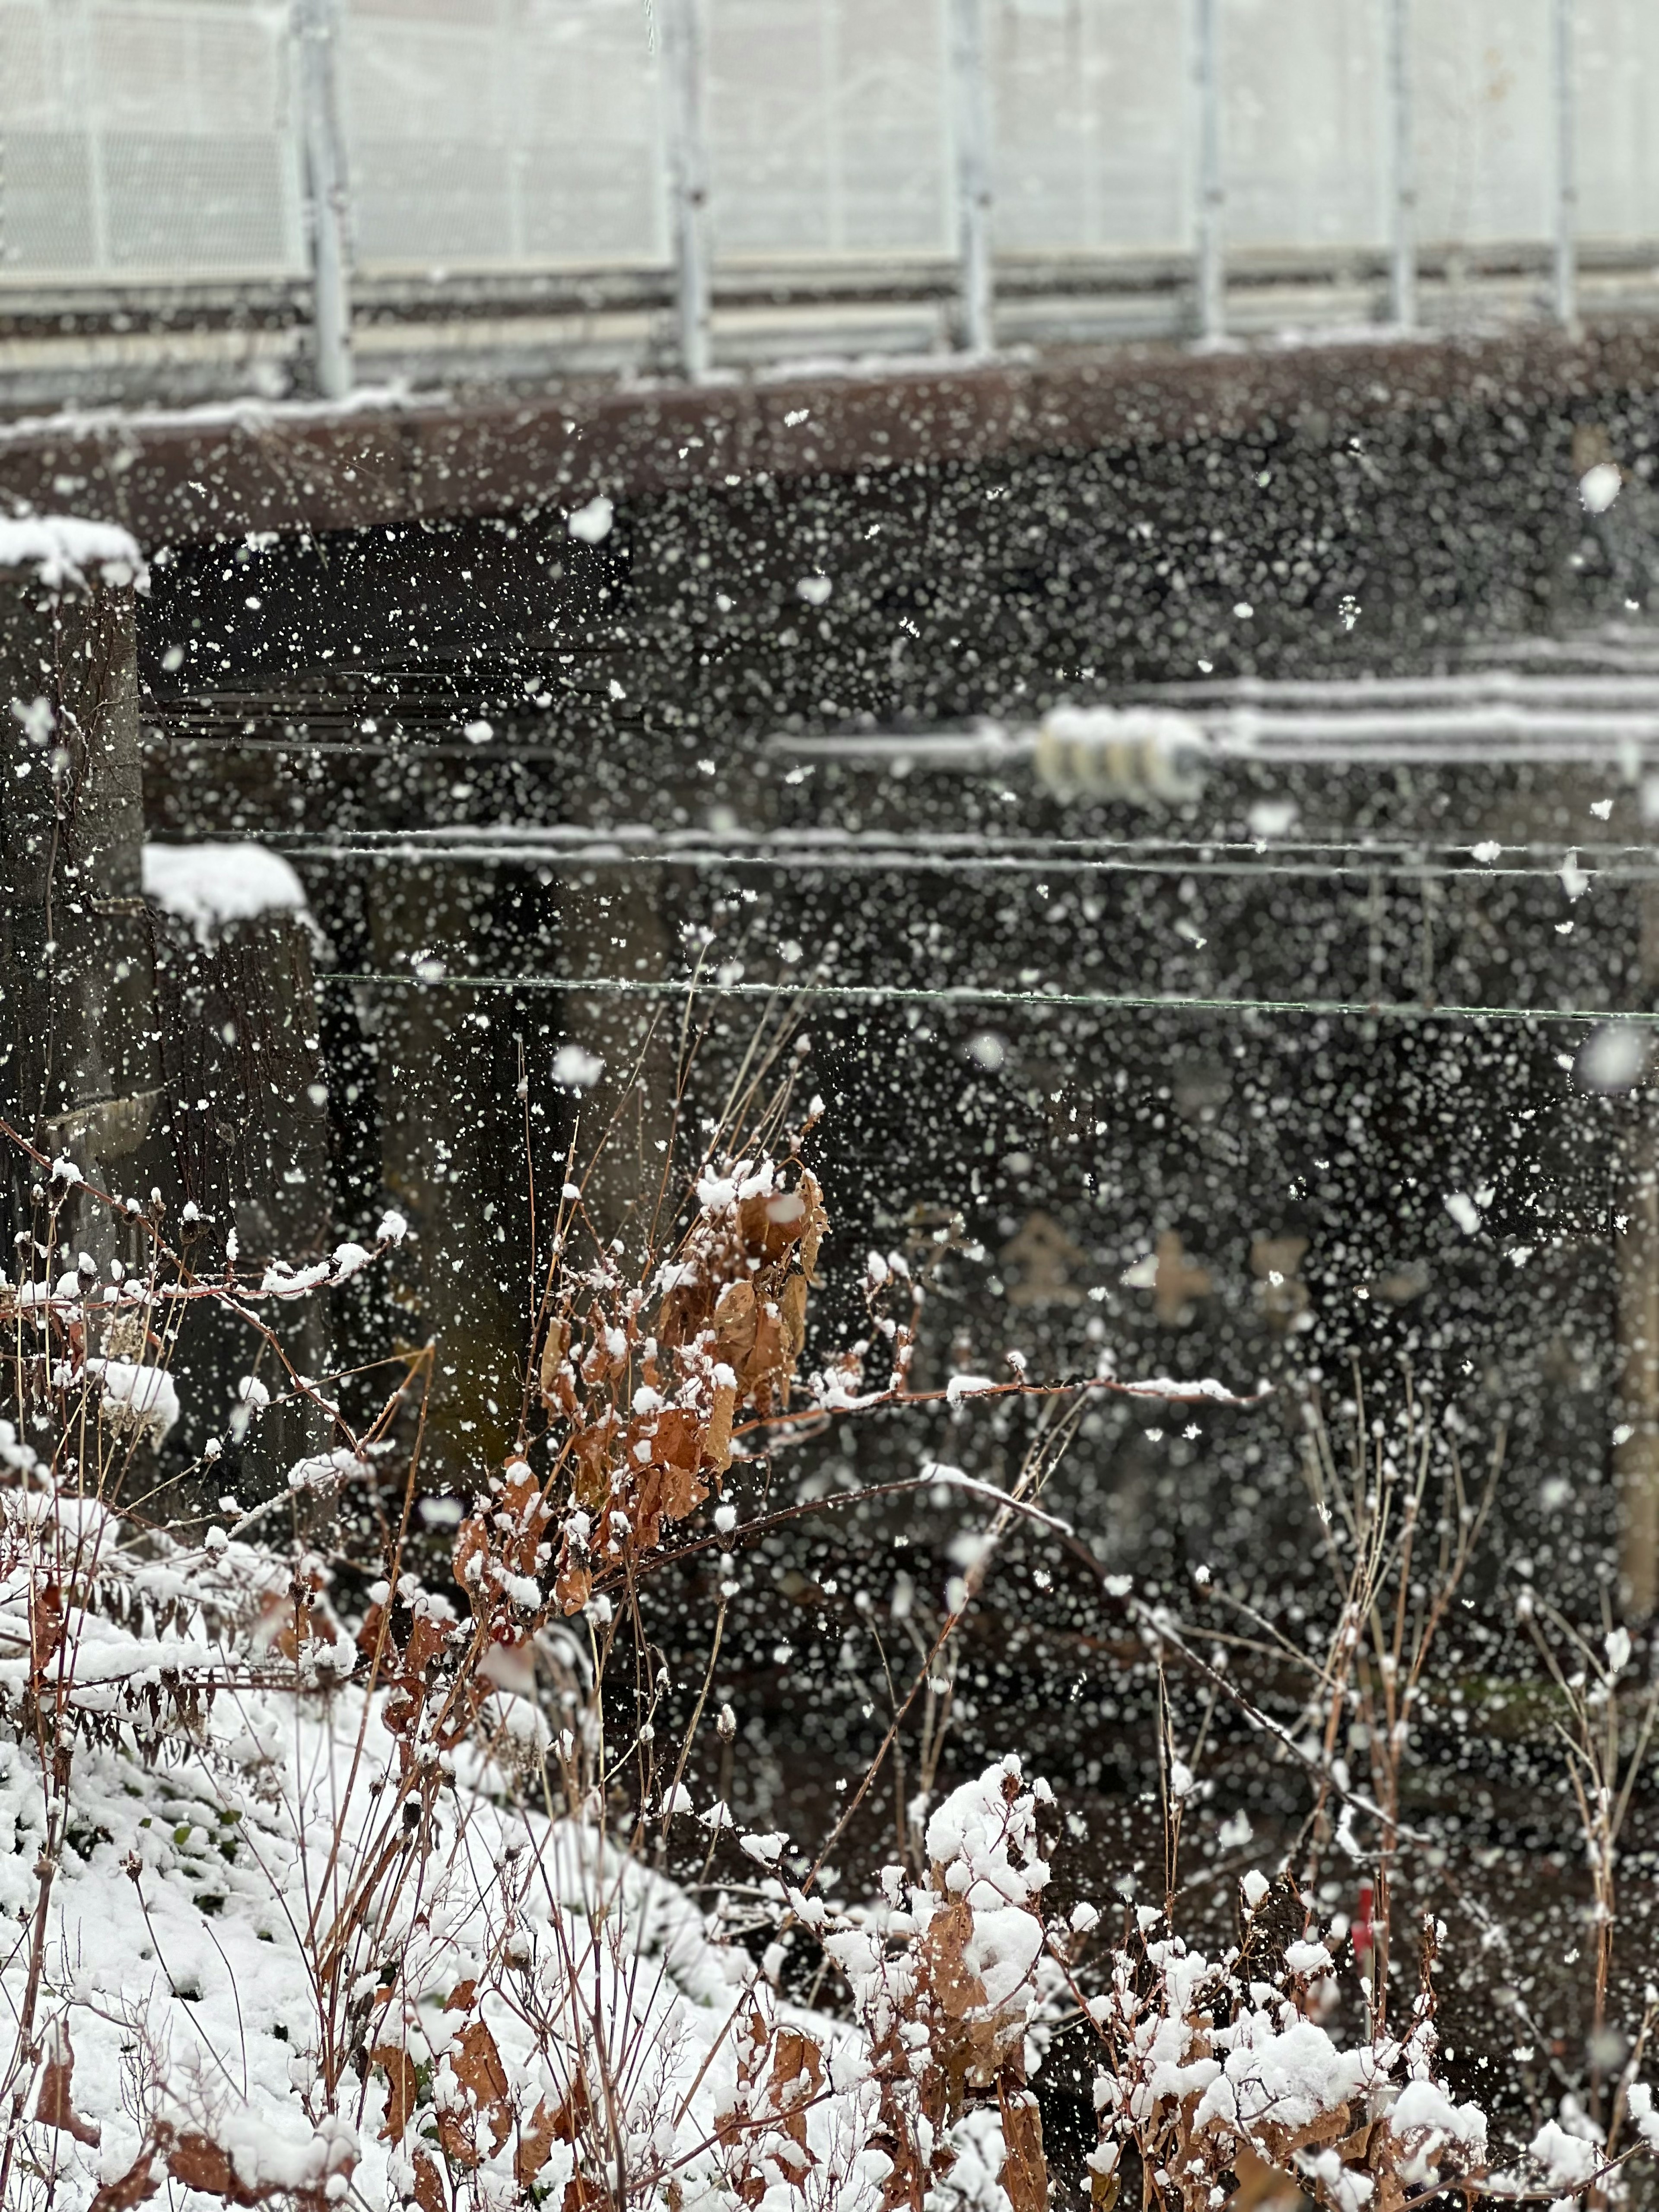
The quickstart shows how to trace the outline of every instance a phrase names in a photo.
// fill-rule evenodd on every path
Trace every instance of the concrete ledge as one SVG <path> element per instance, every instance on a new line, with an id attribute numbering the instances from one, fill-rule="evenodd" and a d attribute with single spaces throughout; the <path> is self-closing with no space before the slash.
<path id="1" fill-rule="evenodd" d="M 1547 404 L 1590 414 L 1606 398 L 1659 386 L 1659 328 L 1607 325 L 1577 338 L 1537 328 L 1467 338 L 1401 341 L 1370 335 L 1321 344 L 1240 348 L 1206 354 L 1171 345 L 1072 351 L 979 364 L 930 359 L 853 373 L 805 370 L 700 387 L 572 381 L 538 396 L 468 399 L 364 392 L 348 408 L 248 403 L 165 412 L 70 416 L 0 425 L 0 500 L 120 521 L 147 547 L 258 531 L 319 532 L 576 505 L 601 490 L 617 497 L 736 485 L 763 476 L 792 479 L 1298 429 L 1323 441 L 1403 415 Z"/>

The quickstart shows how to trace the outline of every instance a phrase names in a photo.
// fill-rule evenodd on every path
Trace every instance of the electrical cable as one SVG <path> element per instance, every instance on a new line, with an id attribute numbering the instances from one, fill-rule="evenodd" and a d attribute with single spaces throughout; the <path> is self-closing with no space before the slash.
<path id="1" fill-rule="evenodd" d="M 1659 1009 L 1618 1009 L 1243 998 L 1222 999 L 1194 994 L 1042 992 L 974 986 L 926 987 L 713 981 L 701 978 L 665 979 L 428 975 L 319 969 L 316 981 L 355 986 L 653 997 L 776 998 L 782 995 L 852 1004 L 933 1004 L 975 1007 L 1012 1006 L 1081 1009 L 1239 1014 L 1297 1014 L 1389 1020 L 1492 1021 L 1560 1024 L 1630 1024 L 1659 1027 Z"/>

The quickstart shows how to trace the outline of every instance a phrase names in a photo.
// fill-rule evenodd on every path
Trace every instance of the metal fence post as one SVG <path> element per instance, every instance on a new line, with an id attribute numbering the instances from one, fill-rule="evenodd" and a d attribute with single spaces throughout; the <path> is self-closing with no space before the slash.
<path id="1" fill-rule="evenodd" d="M 1556 221 L 1554 260 L 1554 306 L 1557 320 L 1570 331 L 1577 329 L 1578 318 L 1577 252 L 1577 198 L 1573 0 L 1553 0 L 1553 79 L 1556 160 Z"/>
<path id="2" fill-rule="evenodd" d="M 1413 329 L 1418 321 L 1415 160 L 1412 76 L 1410 50 L 1411 0 L 1388 0 L 1388 73 L 1391 173 L 1390 320 L 1396 328 Z"/>
<path id="3" fill-rule="evenodd" d="M 1225 335 L 1224 270 L 1222 238 L 1224 190 L 1221 170 L 1218 0 L 1194 0 L 1194 67 L 1198 154 L 1199 203 L 1197 217 L 1196 264 L 1199 334 L 1204 342 L 1219 342 Z"/>
<path id="4" fill-rule="evenodd" d="M 708 381 L 711 365 L 711 315 L 706 157 L 702 127 L 702 42 L 700 0 L 659 0 L 659 12 L 667 99 L 669 172 L 673 209 L 673 244 L 680 358 L 683 374 L 692 384 Z"/>
<path id="5" fill-rule="evenodd" d="M 349 395 L 353 384 L 349 280 L 349 203 L 343 132 L 341 129 L 337 82 L 337 22 L 335 0 L 295 0 L 299 86 L 307 185 L 313 298 L 313 364 L 318 391 L 325 398 L 338 399 Z"/>
<path id="6" fill-rule="evenodd" d="M 975 355 L 989 354 L 994 346 L 994 307 L 991 246 L 992 184 L 984 27 L 984 0 L 950 0 L 949 25 L 959 276 L 959 339 L 964 349 Z"/>

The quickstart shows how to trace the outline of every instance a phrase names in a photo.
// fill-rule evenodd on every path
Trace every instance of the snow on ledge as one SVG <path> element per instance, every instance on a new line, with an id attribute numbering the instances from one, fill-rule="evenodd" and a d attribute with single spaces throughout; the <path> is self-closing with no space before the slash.
<path id="1" fill-rule="evenodd" d="M 41 582 L 55 589 L 69 584 L 85 588 L 88 569 L 101 569 L 106 581 L 118 585 L 132 583 L 141 589 L 148 588 L 148 574 L 137 544 L 129 532 L 118 526 L 65 515 L 26 515 L 0 519 L 0 568 L 33 567 Z"/>
<path id="2" fill-rule="evenodd" d="M 374 411 L 404 411 L 448 404 L 453 395 L 441 384 L 415 392 L 405 380 L 376 386 L 358 386 L 340 398 L 273 399 L 251 393 L 175 406 L 108 406 L 91 408 L 67 405 L 51 412 L 15 417 L 0 425 L 0 447 L 32 441 L 44 434 L 78 438 L 132 431 L 230 428 L 257 434 L 282 422 L 322 421 Z"/>
<path id="3" fill-rule="evenodd" d="M 199 944 L 210 946 L 228 924 L 279 912 L 290 912 L 308 921 L 304 889 L 289 861 L 254 842 L 204 842 L 178 845 L 147 843 L 143 849 L 143 887 L 145 896 L 192 928 Z"/>

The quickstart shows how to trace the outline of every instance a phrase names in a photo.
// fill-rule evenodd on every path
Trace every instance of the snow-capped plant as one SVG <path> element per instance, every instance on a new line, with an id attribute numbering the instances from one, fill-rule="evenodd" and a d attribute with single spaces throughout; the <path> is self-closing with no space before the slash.
<path id="1" fill-rule="evenodd" d="M 687 1786 L 714 1669 L 678 1729 L 666 1669 L 639 1623 L 641 1585 L 666 1560 L 710 1552 L 716 1565 L 715 1649 L 733 1589 L 727 1555 L 769 1520 L 738 1518 L 733 1471 L 793 1424 L 923 1402 L 908 1387 L 918 1289 L 896 1257 L 867 1269 L 868 1336 L 804 1378 L 807 1304 L 826 1224 L 823 1192 L 795 1146 L 711 1152 L 631 1267 L 569 1184 L 555 1226 L 515 1450 L 454 1501 L 450 1542 L 417 1541 L 417 1462 L 388 1477 L 433 1364 L 416 1352 L 373 1420 L 354 1430 L 329 1383 L 301 1374 L 282 1348 L 282 1309 L 371 1265 L 403 1224 L 314 1262 L 201 1274 L 157 1209 L 134 1209 L 17 1141 L 40 1174 L 21 1282 L 0 1285 L 8 1354 L 0 1432 L 0 1910 L 19 1931 L 0 1971 L 13 2029 L 0 2065 L 0 2204 L 123 2212 L 162 2193 L 181 2207 L 619 2208 L 1039 2212 L 1052 2194 L 1037 2094 L 1044 2051 L 1060 2032 L 1091 2037 L 1097 2053 L 1092 2193 L 1216 2212 L 1248 2152 L 1333 2212 L 1402 2212 L 1440 2192 L 1606 2196 L 1658 2127 L 1632 2068 L 1623 2090 L 1632 2150 L 1564 2112 L 1499 2174 L 1480 2110 L 1453 2100 L 1436 2065 L 1431 1928 L 1404 2031 L 1374 2003 L 1367 2036 L 1345 2045 L 1327 2025 L 1332 1985 L 1355 1965 L 1282 1880 L 1247 1879 L 1238 1945 L 1217 1956 L 1187 1943 L 1163 1911 L 1130 1911 L 1113 1942 L 1096 1906 L 1048 1914 L 1054 1796 L 1012 1756 L 933 1796 L 951 1642 L 1015 1524 L 1071 1535 L 1036 1500 L 1066 1429 L 1048 1427 L 1006 1491 L 935 1465 L 925 1474 L 985 1509 L 886 1737 L 828 1843 L 840 1836 L 914 1709 L 927 1712 L 912 1860 L 841 1904 L 781 1830 L 748 1833 Z M 176 1402 L 179 1334 L 207 1304 L 254 1334 L 267 1379 L 245 1382 L 237 1410 L 249 1425 L 283 1396 L 302 1400 L 328 1431 L 275 1498 L 204 1525 L 158 1522 L 147 1507 Z M 713 1854 L 727 1833 L 746 1869 L 750 1946 L 664 1870 L 676 1834 Z M 93 1211 L 143 1240 L 143 1262 L 58 1264 L 65 1227 Z M 1021 1373 L 974 1396 L 1219 1395 L 1216 1385 L 1033 1383 Z M 379 1559 L 348 1559 L 326 1533 L 329 1509 L 370 1502 L 385 1532 Z M 822 1954 L 817 1995 L 792 1999 L 780 1963 L 797 1932 Z M 1163 1774 L 1173 1838 L 1197 1785 L 1167 1745 Z M 1148 1649 L 1182 1648 L 1178 1625 L 1146 1614 Z"/>
<path id="2" fill-rule="evenodd" d="M 1455 2102 L 1436 2074 L 1432 1971 L 1437 1931 L 1425 1930 L 1419 1995 L 1403 2036 L 1379 2033 L 1344 2049 L 1316 2016 L 1333 1960 L 1325 1946 L 1304 1933 L 1301 1901 L 1286 1879 L 1275 1887 L 1257 1873 L 1241 1885 L 1241 1942 L 1218 1959 L 1194 1951 L 1149 1907 L 1132 1921 L 1113 1957 L 1110 1990 L 1085 2002 L 1106 2062 L 1096 2082 L 1102 2139 L 1091 2160 L 1097 2203 L 1115 2203 L 1127 2153 L 1161 2198 L 1206 2212 L 1246 2153 L 1270 2169 L 1294 2176 L 1305 2194 L 1331 2212 L 1396 2211 L 1418 2192 L 1481 2189 L 1486 2175 L 1487 2118 L 1476 2105 Z"/>
<path id="3" fill-rule="evenodd" d="M 1048 2191 L 1040 2124 L 1028 2087 L 1028 2031 L 1039 2007 L 1038 1976 L 1046 1943 L 1042 1899 L 1049 1872 L 1037 1838 L 1038 1808 L 1054 1803 L 1045 1783 L 1025 1785 L 1018 1759 L 1012 1756 L 944 1798 L 926 1826 L 927 1873 L 913 1882 L 896 1866 L 883 1874 L 884 1904 L 860 1915 L 836 1917 L 798 1892 L 793 1902 L 846 1976 L 879 2093 L 875 2138 L 889 2161 L 887 2202 L 919 2203 L 956 2166 L 952 2131 L 974 2098 L 994 2100 L 1006 2148 L 999 2182 L 1018 2212 L 1045 2203 Z"/>

